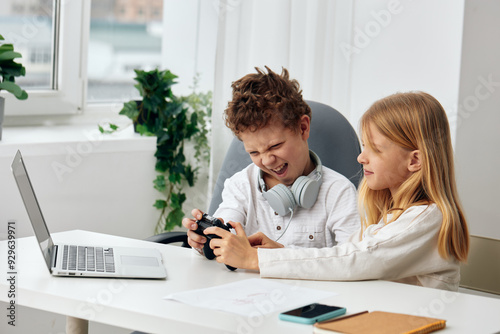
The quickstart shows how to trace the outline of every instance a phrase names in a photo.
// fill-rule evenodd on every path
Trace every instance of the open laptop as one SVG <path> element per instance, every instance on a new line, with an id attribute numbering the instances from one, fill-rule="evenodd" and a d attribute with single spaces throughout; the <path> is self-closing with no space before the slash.
<path id="1" fill-rule="evenodd" d="M 18 151 L 12 163 L 11 168 L 33 228 L 47 266 L 52 275 L 59 276 L 135 278 L 153 278 L 157 279 L 166 278 L 166 273 L 160 252 L 156 249 L 145 248 L 114 247 L 107 245 L 88 245 L 54 244 L 44 219 L 30 180 L 20 151 Z"/>

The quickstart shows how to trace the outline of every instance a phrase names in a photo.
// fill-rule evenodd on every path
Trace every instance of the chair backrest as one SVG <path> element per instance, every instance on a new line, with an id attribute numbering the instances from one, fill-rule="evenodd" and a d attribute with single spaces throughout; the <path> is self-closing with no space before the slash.
<path id="1" fill-rule="evenodd" d="M 312 101 L 306 101 L 312 110 L 311 128 L 309 140 L 308 141 L 310 149 L 317 153 L 321 160 L 322 164 L 340 173 L 346 177 L 357 187 L 362 176 L 362 167 L 357 161 L 357 157 L 361 152 L 358 138 L 356 133 L 351 125 L 343 115 L 333 108 L 324 104 Z M 242 142 L 236 138 L 233 138 L 225 157 L 215 185 L 208 211 L 209 214 L 213 214 L 223 200 L 221 196 L 225 180 L 237 172 L 242 170 L 252 162 L 250 156 L 245 150 Z"/>

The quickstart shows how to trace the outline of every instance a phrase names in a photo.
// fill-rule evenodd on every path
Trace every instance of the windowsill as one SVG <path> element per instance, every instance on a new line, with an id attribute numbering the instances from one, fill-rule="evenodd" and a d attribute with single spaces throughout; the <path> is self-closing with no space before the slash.
<path id="1" fill-rule="evenodd" d="M 15 152 L 19 149 L 28 154 L 33 155 L 60 154 L 70 154 L 75 153 L 81 155 L 87 155 L 93 152 L 115 152 L 146 151 L 155 151 L 156 137 L 152 137 L 142 136 L 134 132 L 131 124 L 123 127 L 123 129 L 111 134 L 101 134 L 98 129 L 96 124 L 74 125 L 55 125 L 37 126 L 3 127 L 2 139 L 0 141 L 0 156 L 14 156 Z"/>

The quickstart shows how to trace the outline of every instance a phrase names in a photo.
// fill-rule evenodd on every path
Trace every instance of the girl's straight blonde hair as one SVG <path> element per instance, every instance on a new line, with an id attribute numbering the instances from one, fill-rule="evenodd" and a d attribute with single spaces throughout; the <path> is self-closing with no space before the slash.
<path id="1" fill-rule="evenodd" d="M 459 261 L 466 261 L 469 248 L 469 235 L 466 220 L 459 199 L 456 187 L 453 154 L 449 126 L 446 114 L 440 103 L 432 96 L 423 92 L 412 92 L 408 93 L 398 93 L 376 101 L 361 118 L 361 129 L 365 145 L 371 145 L 369 125 L 375 126 L 378 131 L 390 140 L 400 146 L 411 151 L 420 150 L 421 169 L 410 176 L 392 197 L 389 189 L 381 190 L 370 190 L 364 178 L 359 187 L 361 217 L 363 228 L 376 223 L 383 219 L 387 224 L 395 221 L 406 210 L 412 206 L 435 203 L 443 214 L 443 220 L 438 240 L 438 247 L 440 255 L 444 258 L 454 257 Z M 392 218 L 387 219 L 388 213 L 392 213 Z"/>

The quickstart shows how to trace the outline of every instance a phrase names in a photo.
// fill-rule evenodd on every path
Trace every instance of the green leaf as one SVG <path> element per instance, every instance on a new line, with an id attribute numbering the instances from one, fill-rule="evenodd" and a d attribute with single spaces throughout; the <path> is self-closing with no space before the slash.
<path id="1" fill-rule="evenodd" d="M 21 58 L 22 56 L 20 53 L 12 51 L 6 51 L 8 52 L 4 52 L 0 53 L 0 64 L 2 61 L 11 60 L 12 60 L 16 58 Z"/>
<path id="2" fill-rule="evenodd" d="M 177 173 L 170 173 L 168 179 L 170 183 L 172 183 L 176 184 L 180 184 L 182 180 L 182 178 L 181 174 Z"/>
<path id="3" fill-rule="evenodd" d="M 12 61 L 3 61 L 5 62 L 0 62 L 0 66 L 2 75 L 4 79 L 4 83 L 6 81 L 14 82 L 14 78 L 16 77 L 23 76 L 25 75 L 26 71 L 22 64 L 17 63 Z"/>
<path id="4" fill-rule="evenodd" d="M 157 172 L 164 173 L 167 171 L 168 167 L 168 162 L 163 160 L 157 160 L 156 164 L 155 165 L 155 169 Z"/>
<path id="5" fill-rule="evenodd" d="M 190 120 L 192 124 L 194 124 L 196 126 L 198 122 L 198 115 L 197 113 L 193 113 L 191 116 L 191 120 Z"/>
<path id="6" fill-rule="evenodd" d="M 161 210 L 162 209 L 166 208 L 167 206 L 167 202 L 164 200 L 156 200 L 154 204 L 152 205 L 156 208 Z"/>
<path id="7" fill-rule="evenodd" d="M 4 82 L 0 82 L 0 90 L 4 89 L 5 90 L 13 94 L 17 99 L 22 100 L 26 100 L 28 96 L 27 92 L 19 87 L 18 85 L 12 82 L 8 81 Z"/>
<path id="8" fill-rule="evenodd" d="M 170 212 L 169 213 L 165 221 L 165 225 L 164 230 L 169 231 L 173 229 L 178 226 L 182 226 L 182 219 L 184 216 L 184 212 L 180 209 L 175 209 Z"/>
<path id="9" fill-rule="evenodd" d="M 195 170 L 193 170 L 191 165 L 187 165 L 185 169 L 185 177 L 190 187 L 194 186 L 195 176 Z"/>
<path id="10" fill-rule="evenodd" d="M 107 123 L 107 127 L 108 125 L 109 129 L 104 129 L 104 127 L 100 125 L 98 125 L 98 127 L 99 131 L 103 134 L 110 134 L 118 130 L 119 127 L 116 125 L 111 123 Z"/>
<path id="11" fill-rule="evenodd" d="M 171 137 L 168 132 L 167 132 L 162 129 L 159 133 L 157 133 L 158 138 L 156 143 L 160 145 L 168 141 Z"/>
<path id="12" fill-rule="evenodd" d="M 176 116 L 180 114 L 183 110 L 184 109 L 182 104 L 181 104 L 174 103 L 170 104 L 168 108 L 168 113 L 169 111 L 170 115 L 175 117 Z"/>
<path id="13" fill-rule="evenodd" d="M 119 113 L 120 115 L 124 115 L 131 119 L 132 120 L 136 122 L 140 112 L 137 107 L 137 103 L 134 101 L 128 101 L 130 102 L 126 102 L 123 107 Z"/>
<path id="14" fill-rule="evenodd" d="M 154 185 L 154 188 L 161 192 L 163 192 L 166 188 L 166 180 L 164 175 L 157 175 L 156 179 L 153 181 Z"/>
<path id="15" fill-rule="evenodd" d="M 13 51 L 14 49 L 13 45 L 11 44 L 3 44 L 1 45 L 0 46 L 0 53 L 2 53 L 8 51 Z"/>
<path id="16" fill-rule="evenodd" d="M 152 133 L 147 125 L 143 124 L 136 124 L 136 130 L 140 135 L 147 136 L 154 136 L 154 133 Z"/>
<path id="17" fill-rule="evenodd" d="M 167 70 L 162 73 L 163 80 L 171 82 L 175 81 L 173 80 L 179 77 L 178 76 L 170 72 L 170 70 Z"/>
<path id="18" fill-rule="evenodd" d="M 20 100 L 26 100 L 28 97 L 28 93 L 24 90 L 23 89 L 20 96 L 15 96 Z"/>
<path id="19" fill-rule="evenodd" d="M 186 195 L 183 193 L 181 192 L 177 192 L 179 193 L 173 193 L 171 198 L 171 202 L 170 206 L 175 209 L 181 209 L 183 204 L 184 203 L 186 199 Z"/>

